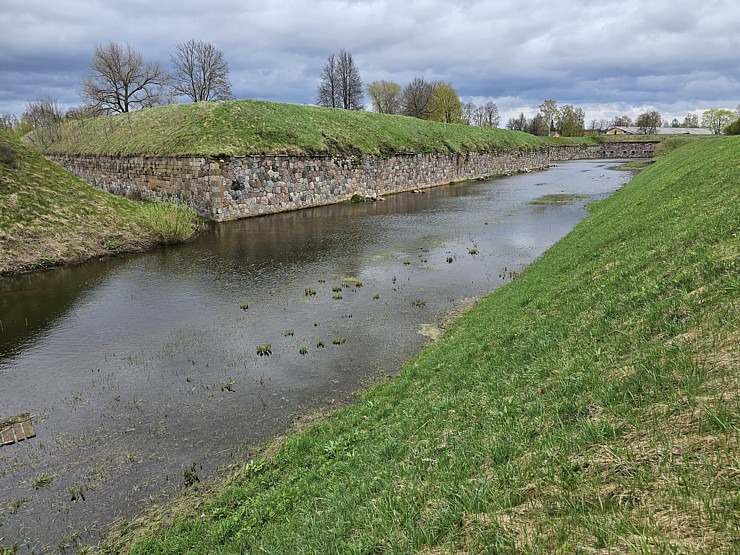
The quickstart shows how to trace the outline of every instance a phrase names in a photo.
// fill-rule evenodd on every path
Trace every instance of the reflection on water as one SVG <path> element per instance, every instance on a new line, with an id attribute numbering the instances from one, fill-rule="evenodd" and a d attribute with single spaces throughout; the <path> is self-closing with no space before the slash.
<path id="1" fill-rule="evenodd" d="M 397 194 L 384 202 L 330 206 L 215 225 L 189 244 L 0 282 L 0 416 L 30 411 L 35 415 L 38 438 L 0 449 L 0 491 L 5 492 L 6 504 L 0 506 L 0 538 L 40 552 L 72 530 L 85 542 L 94 542 L 104 524 L 119 516 L 130 516 L 151 501 L 182 488 L 183 468 L 196 462 L 202 475 L 242 454 L 244 446 L 285 429 L 295 415 L 335 401 L 350 400 L 351 392 L 373 378 L 397 372 L 403 361 L 417 352 L 427 340 L 417 332 L 424 325 L 439 323 L 467 298 L 483 295 L 510 279 L 504 270 L 519 271 L 566 233 L 585 215 L 584 203 L 609 195 L 629 177 L 609 169 L 609 161 L 569 162 L 545 172 L 436 188 L 421 194 Z M 530 206 L 531 199 L 554 192 L 585 195 L 572 206 Z M 51 486 L 34 491 L 33 478 L 43 471 L 55 475 Z M 85 503 L 69 501 L 69 487 L 87 490 Z M 271 345 L 272 356 L 258 356 L 257 346 Z"/>

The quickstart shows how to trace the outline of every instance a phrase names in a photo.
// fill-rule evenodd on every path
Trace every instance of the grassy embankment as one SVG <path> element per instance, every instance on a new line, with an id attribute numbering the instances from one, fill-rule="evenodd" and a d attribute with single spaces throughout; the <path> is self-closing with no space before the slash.
<path id="1" fill-rule="evenodd" d="M 32 133 L 26 139 L 47 154 L 137 155 L 167 156 L 172 155 L 325 154 L 342 155 L 413 153 L 533 150 L 544 148 L 544 143 L 537 138 L 523 133 L 458 125 L 447 125 L 404 117 L 246 100 L 221 103 L 203 103 L 158 107 L 124 114 L 67 122 L 57 129 Z M 93 189 L 43 159 L 7 136 L 2 136 L 3 146 L 15 162 L 0 165 L 2 183 L 0 213 L 0 274 L 17 272 L 89 258 L 115 251 L 137 250 L 156 243 L 179 239 L 192 235 L 196 226 L 193 217 L 182 210 L 167 206 L 131 203 Z"/>
<path id="2" fill-rule="evenodd" d="M 543 149 L 544 143 L 536 137 L 520 132 L 460 125 L 448 125 L 406 117 L 249 100 L 219 103 L 199 103 L 151 108 L 130 113 L 73 122 L 63 126 L 61 139 L 45 146 L 45 151 L 51 153 L 118 155 L 188 155 L 311 154 L 373 154 L 390 155 L 396 153 L 466 152 L 528 150 Z"/>
<path id="3" fill-rule="evenodd" d="M 399 377 L 364 394 L 355 406 L 338 411 L 324 421 L 286 439 L 271 455 L 251 461 L 213 495 L 195 491 L 168 516 L 145 520 L 147 527 L 113 538 L 107 550 L 141 554 L 164 553 L 729 553 L 738 550 L 740 499 L 738 452 L 739 402 L 738 293 L 740 137 L 695 141 L 659 159 L 613 196 L 592 206 L 590 216 L 513 282 L 492 294 L 459 319 L 440 341 L 406 364 Z"/>
<path id="4" fill-rule="evenodd" d="M 6 133 L 0 133 L 0 275 L 18 273 L 125 251 L 135 251 L 157 244 L 183 241 L 192 236 L 200 225 L 197 217 L 190 210 L 168 204 L 135 202 L 106 193 L 73 176 Z"/>

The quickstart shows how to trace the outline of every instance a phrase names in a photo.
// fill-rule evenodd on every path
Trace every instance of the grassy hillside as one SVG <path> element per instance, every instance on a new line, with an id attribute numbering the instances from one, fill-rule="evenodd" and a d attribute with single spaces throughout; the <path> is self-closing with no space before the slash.
<path id="1" fill-rule="evenodd" d="M 405 153 L 531 150 L 542 148 L 543 144 L 538 138 L 524 133 L 469 126 L 443 124 L 406 117 L 249 100 L 219 103 L 198 103 L 157 107 L 124 114 L 96 118 L 67 124 L 63 131 L 63 139 L 45 148 L 50 153 L 173 155 L 198 154 L 205 155 L 290 154 L 380 154 Z"/>
<path id="2" fill-rule="evenodd" d="M 117 252 L 137 250 L 159 243 L 182 241 L 193 235 L 199 220 L 188 210 L 165 204 L 138 203 L 106 193 L 73 176 L 7 134 L 0 132 L 0 275 L 21 272 L 58 264 L 78 261 Z"/>
<path id="3" fill-rule="evenodd" d="M 738 456 L 740 402 L 738 293 L 740 138 L 694 141 L 663 157 L 611 197 L 592 206 L 590 216 L 513 282 L 491 294 L 455 323 L 445 336 L 404 367 L 398 379 L 367 392 L 356 405 L 337 412 L 325 421 L 287 439 L 276 453 L 249 463 L 215 494 L 196 491 L 168 517 L 135 534 L 140 540 L 132 546 L 131 535 L 113 539 L 108 551 L 143 553 L 724 553 L 737 552 L 740 479 Z"/>

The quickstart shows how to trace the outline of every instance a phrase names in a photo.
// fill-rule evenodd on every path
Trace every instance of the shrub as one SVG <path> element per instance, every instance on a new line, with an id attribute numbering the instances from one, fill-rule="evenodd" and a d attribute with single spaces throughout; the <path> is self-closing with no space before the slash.
<path id="1" fill-rule="evenodd" d="M 187 207 L 166 202 L 146 202 L 140 207 L 144 225 L 161 238 L 164 243 L 182 242 L 192 237 L 196 232 L 199 226 L 199 219 L 193 210 Z"/>
<path id="2" fill-rule="evenodd" d="M 15 149 L 13 147 L 10 143 L 0 139 L 0 163 L 9 167 L 16 167 L 17 158 Z"/>
<path id="3" fill-rule="evenodd" d="M 725 133 L 729 135 L 740 135 L 740 118 L 737 119 L 737 120 L 730 124 L 725 128 Z"/>

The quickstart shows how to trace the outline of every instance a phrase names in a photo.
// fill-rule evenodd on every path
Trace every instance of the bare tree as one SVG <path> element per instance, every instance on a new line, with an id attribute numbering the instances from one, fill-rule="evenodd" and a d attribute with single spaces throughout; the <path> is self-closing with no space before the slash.
<path id="1" fill-rule="evenodd" d="M 510 118 L 507 123 L 506 126 L 507 129 L 521 131 L 526 131 L 528 126 L 528 122 L 526 116 L 522 113 L 516 118 Z"/>
<path id="2" fill-rule="evenodd" d="M 174 68 L 173 79 L 173 87 L 175 95 L 188 96 L 193 102 L 206 101 L 223 101 L 233 99 L 230 82 L 228 65 L 221 51 L 210 43 L 192 39 L 187 42 L 176 45 L 175 53 L 169 58 Z"/>
<path id="3" fill-rule="evenodd" d="M 641 133 L 648 134 L 655 133 L 662 124 L 662 118 L 659 112 L 655 111 L 651 111 L 640 114 L 636 119 L 635 124 Z"/>
<path id="4" fill-rule="evenodd" d="M 109 113 L 128 112 L 135 109 L 166 103 L 168 78 L 158 62 L 144 61 L 142 55 L 129 45 L 124 46 L 111 42 L 106 45 L 97 45 L 90 66 L 92 74 L 84 78 L 82 84 L 82 97 L 100 113 Z"/>
<path id="5" fill-rule="evenodd" d="M 25 111 L 20 118 L 34 131 L 30 139 L 43 148 L 48 146 L 61 138 L 61 125 L 64 117 L 63 110 L 59 102 L 49 96 L 40 100 L 27 102 Z"/>
<path id="6" fill-rule="evenodd" d="M 422 77 L 416 77 L 404 88 L 402 100 L 403 111 L 404 115 L 415 117 L 428 120 L 432 106 L 432 101 L 437 84 L 428 82 Z"/>
<path id="7" fill-rule="evenodd" d="M 10 113 L 6 113 L 0 116 L 0 130 L 7 131 L 13 131 L 18 125 L 18 121 L 15 115 Z"/>
<path id="8" fill-rule="evenodd" d="M 481 120 L 480 125 L 487 127 L 498 127 L 501 119 L 497 105 L 493 101 L 488 101 L 480 107 L 481 115 Z"/>
<path id="9" fill-rule="evenodd" d="M 616 117 L 614 120 L 613 126 L 618 127 L 631 127 L 633 123 L 631 118 L 630 117 L 626 115 L 621 115 L 623 116 Z"/>
<path id="10" fill-rule="evenodd" d="M 364 98 L 363 87 L 359 71 L 351 54 L 342 49 L 338 56 L 332 55 L 328 58 L 321 75 L 317 99 L 317 104 L 321 106 L 347 109 L 352 110 L 362 110 L 364 106 Z"/>
<path id="11" fill-rule="evenodd" d="M 467 102 L 462 104 L 463 120 L 468 125 L 477 125 L 478 106 L 472 101 Z"/>
<path id="12" fill-rule="evenodd" d="M 367 92 L 373 105 L 373 110 L 379 113 L 392 114 L 399 114 L 401 110 L 401 87 L 398 83 L 383 80 L 379 81 L 374 81 L 367 85 Z"/>
<path id="13" fill-rule="evenodd" d="M 339 88 L 338 77 L 336 68 L 337 64 L 334 53 L 327 58 L 327 62 L 322 71 L 318 92 L 317 101 L 317 105 L 325 107 L 337 108 L 339 104 Z"/>
<path id="14" fill-rule="evenodd" d="M 89 105 L 82 105 L 80 106 L 72 107 L 68 109 L 65 115 L 65 119 L 70 120 L 81 120 L 90 118 L 96 116 L 98 112 L 95 108 Z"/>

